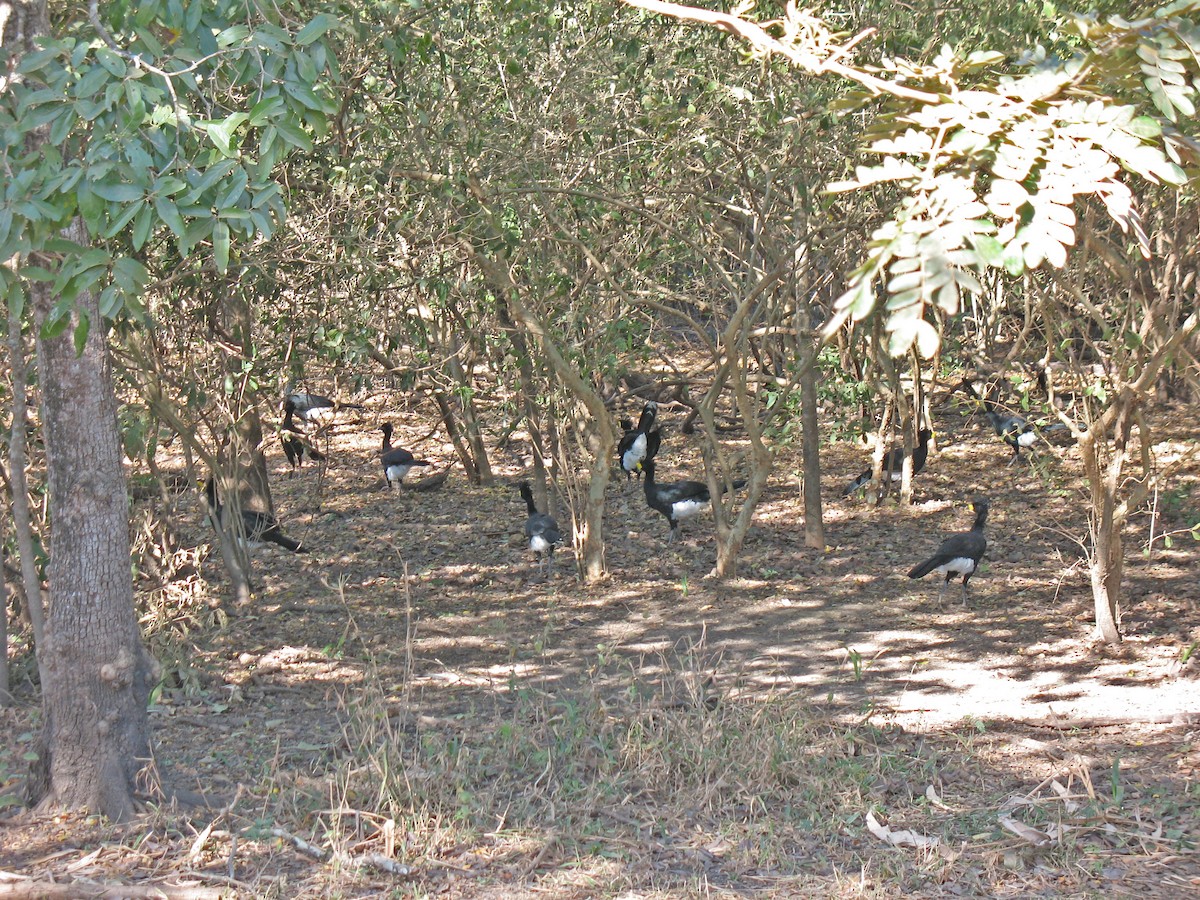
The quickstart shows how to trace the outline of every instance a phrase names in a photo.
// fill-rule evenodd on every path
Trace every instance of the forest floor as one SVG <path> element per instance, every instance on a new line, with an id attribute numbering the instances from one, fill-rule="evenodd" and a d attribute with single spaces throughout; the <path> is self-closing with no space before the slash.
<path id="1" fill-rule="evenodd" d="M 308 465 L 292 479 L 276 444 L 268 450 L 276 505 L 287 531 L 313 548 L 309 555 L 256 552 L 257 596 L 246 610 L 217 606 L 228 588 L 192 491 L 179 498 L 182 545 L 195 561 L 145 600 L 147 630 L 169 677 L 152 708 L 159 767 L 176 784 L 211 795 L 216 809 L 160 808 L 130 826 L 11 812 L 0 820 L 0 896 L 97 896 L 103 885 L 156 886 L 165 896 L 562 898 L 723 896 L 818 897 L 1200 897 L 1200 547 L 1185 534 L 1145 552 L 1152 520 L 1139 513 L 1128 526 L 1122 644 L 1112 649 L 1094 641 L 1090 593 L 1078 539 L 1086 533 L 1084 485 L 1075 449 L 1044 447 L 1037 461 L 1008 465 L 1008 452 L 974 416 L 947 410 L 911 508 L 840 498 L 841 488 L 868 462 L 869 450 L 842 442 L 825 451 L 826 551 L 805 547 L 796 455 L 781 456 L 733 579 L 713 581 L 714 529 L 708 517 L 685 522 L 682 540 L 668 547 L 666 521 L 646 508 L 638 482 L 612 481 L 606 517 L 608 580 L 589 586 L 576 579 L 569 549 L 542 578 L 522 543 L 524 510 L 514 484 L 528 466 L 517 441 L 495 455 L 496 485 L 471 487 L 456 467 L 440 491 L 388 493 L 379 470 L 374 416 L 336 431 L 323 475 Z M 954 584 L 939 607 L 937 576 L 914 582 L 905 573 L 947 534 L 969 528 L 971 498 L 990 498 L 989 549 L 965 607 Z M 32 686 L 0 717 L 0 814 L 14 798 L 39 715 Z M 1155 533 L 1185 528 L 1200 501 L 1200 464 L 1193 461 L 1158 499 Z M 1157 410 L 1159 465 L 1181 456 L 1197 436 L 1190 410 Z M 698 443 L 671 429 L 660 454 L 660 481 L 697 475 Z M 446 469 L 453 454 L 414 415 L 397 442 Z"/>

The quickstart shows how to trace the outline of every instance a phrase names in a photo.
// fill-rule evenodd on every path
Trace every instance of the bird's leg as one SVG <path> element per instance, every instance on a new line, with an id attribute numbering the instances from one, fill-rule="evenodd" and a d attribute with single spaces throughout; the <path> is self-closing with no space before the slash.
<path id="1" fill-rule="evenodd" d="M 949 580 L 949 576 L 943 581 L 943 582 L 939 590 L 938 598 L 937 602 L 938 602 L 939 609 L 943 609 L 943 599 L 944 591 Z"/>

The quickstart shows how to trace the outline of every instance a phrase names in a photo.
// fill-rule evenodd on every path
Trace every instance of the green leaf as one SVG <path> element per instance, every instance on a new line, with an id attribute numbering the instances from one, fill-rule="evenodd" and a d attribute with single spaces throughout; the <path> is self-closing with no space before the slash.
<path id="1" fill-rule="evenodd" d="M 209 189 L 225 178 L 239 166 L 236 159 L 225 158 L 208 166 L 200 177 L 191 185 L 187 193 L 178 199 L 178 206 L 185 207 L 197 204 Z M 204 206 L 212 206 L 211 201 L 205 201 Z"/>
<path id="2" fill-rule="evenodd" d="M 136 202 L 128 205 L 121 212 L 104 231 L 103 236 L 108 239 L 111 239 L 124 229 L 129 223 L 146 205 L 144 198 L 139 198 Z"/>
<path id="3" fill-rule="evenodd" d="M 213 228 L 213 242 L 214 252 L 217 269 L 220 274 L 225 274 L 228 269 L 230 246 L 230 232 L 227 223 L 218 221 Z"/>
<path id="4" fill-rule="evenodd" d="M 188 5 L 184 26 L 187 33 L 194 33 L 199 29 L 204 11 L 204 4 L 200 2 L 193 2 Z"/>
<path id="5" fill-rule="evenodd" d="M 240 112 L 232 114 L 224 119 L 206 123 L 202 126 L 209 136 L 214 145 L 223 154 L 229 157 L 234 157 L 238 155 L 238 150 L 235 144 L 235 137 L 240 126 L 247 121 L 248 115 Z"/>
<path id="6" fill-rule="evenodd" d="M 1162 125 L 1158 120 L 1148 116 L 1141 116 L 1134 119 L 1126 126 L 1127 130 L 1136 135 L 1145 139 L 1153 139 L 1159 137 L 1162 133 Z"/>
<path id="7" fill-rule="evenodd" d="M 186 182 L 176 176 L 164 175 L 156 179 L 153 185 L 153 193 L 157 195 L 171 196 L 178 193 L 183 190 L 188 186 Z"/>
<path id="8" fill-rule="evenodd" d="M 52 340 L 63 334 L 70 324 L 70 317 L 67 309 L 59 302 L 48 315 L 41 331 L 41 337 L 45 340 Z"/>
<path id="9" fill-rule="evenodd" d="M 1001 265 L 1002 256 L 1004 248 L 1000 241 L 990 235 L 976 235 L 972 240 L 972 244 L 981 263 L 993 267 Z"/>
<path id="10" fill-rule="evenodd" d="M 144 290 L 150 279 L 150 274 L 144 265 L 134 257 L 123 256 L 116 259 L 113 265 L 113 275 L 115 283 L 126 293 L 132 295 L 140 294 Z"/>
<path id="11" fill-rule="evenodd" d="M 175 203 L 164 197 L 155 197 L 155 208 L 160 218 L 171 230 L 178 239 L 185 238 L 187 229 Z"/>
<path id="12" fill-rule="evenodd" d="M 338 26 L 340 22 L 334 16 L 323 13 L 315 17 L 297 33 L 294 39 L 294 43 L 299 46 L 306 46 L 313 43 L 325 34 L 329 30 Z"/>
<path id="13" fill-rule="evenodd" d="M 77 205 L 80 213 L 91 229 L 98 231 L 102 216 L 106 209 L 105 200 L 94 191 L 94 185 L 85 180 L 80 182 L 77 193 Z"/>
<path id="14" fill-rule="evenodd" d="M 26 296 L 21 282 L 5 267 L 0 267 L 0 292 L 5 296 L 9 313 L 12 317 L 20 319 L 24 311 Z"/>
<path id="15" fill-rule="evenodd" d="M 137 215 L 132 236 L 132 245 L 135 250 L 141 250 L 146 243 L 155 220 L 154 216 L 155 210 L 150 204 L 144 204 L 140 209 Z"/>
<path id="16" fill-rule="evenodd" d="M 53 43 L 44 48 L 25 54 L 19 58 L 17 69 L 19 74 L 33 74 L 61 56 L 63 52 L 62 44 Z"/>
<path id="17" fill-rule="evenodd" d="M 280 135 L 286 142 L 294 147 L 303 151 L 308 151 L 312 149 L 313 145 L 311 137 L 302 129 L 293 122 L 285 120 L 275 121 L 275 127 Z"/>
<path id="18" fill-rule="evenodd" d="M 228 207 L 236 206 L 244 197 L 248 179 L 245 169 L 239 167 L 233 172 L 223 190 L 214 204 L 218 210 L 224 211 Z"/>
<path id="19" fill-rule="evenodd" d="M 224 49 L 245 41 L 250 33 L 249 27 L 243 24 L 239 24 L 227 28 L 216 35 L 216 43 L 219 48 Z"/>
<path id="20" fill-rule="evenodd" d="M 311 110 L 319 112 L 330 112 L 329 104 L 318 97 L 307 85 L 289 81 L 284 84 L 284 91 L 305 107 Z"/>
<path id="21" fill-rule="evenodd" d="M 127 65 L 123 58 L 106 47 L 99 47 L 96 51 L 95 57 L 102 67 L 115 77 L 122 80 L 125 76 L 127 71 Z"/>
<path id="22" fill-rule="evenodd" d="M 50 145 L 57 146 L 63 144 L 77 120 L 77 115 L 73 106 L 63 106 L 62 113 L 54 122 L 49 133 L 48 140 Z"/>
<path id="23" fill-rule="evenodd" d="M 123 297 L 115 284 L 109 284 L 100 292 L 99 299 L 99 308 L 102 317 L 108 319 L 114 319 L 121 310 Z"/>
<path id="24" fill-rule="evenodd" d="M 77 355 L 82 355 L 85 348 L 88 335 L 90 328 L 90 321 L 86 313 L 81 310 L 79 312 L 79 320 L 74 330 L 73 336 L 75 349 Z"/>
<path id="25" fill-rule="evenodd" d="M 46 283 L 54 281 L 57 276 L 55 273 L 43 267 L 37 266 L 26 266 L 21 269 L 21 277 L 26 280 Z"/>
<path id="26" fill-rule="evenodd" d="M 1009 274 L 1015 276 L 1023 274 L 1025 270 L 1025 264 L 1021 241 L 1013 239 L 1005 247 L 1000 262 Z"/>
<path id="27" fill-rule="evenodd" d="M 270 121 L 286 111 L 286 104 L 282 97 L 277 94 L 265 98 L 256 103 L 249 113 L 249 124 L 256 128 L 261 127 Z"/>

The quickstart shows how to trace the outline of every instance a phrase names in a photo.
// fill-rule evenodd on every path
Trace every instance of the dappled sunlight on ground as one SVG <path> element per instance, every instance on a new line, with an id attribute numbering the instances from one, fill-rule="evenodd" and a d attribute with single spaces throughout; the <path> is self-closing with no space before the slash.
<path id="1" fill-rule="evenodd" d="M 1086 527 L 1072 449 L 1047 450 L 1039 466 L 1006 466 L 1007 450 L 970 421 L 946 412 L 937 451 L 915 483 L 911 509 L 840 498 L 840 489 L 870 455 L 862 448 L 836 444 L 825 453 L 826 549 L 818 553 L 804 545 L 801 498 L 794 481 L 769 483 L 734 579 L 706 579 L 715 562 L 712 521 L 706 516 L 685 523 L 682 540 L 668 547 L 666 522 L 645 507 L 641 485 L 618 478 L 609 485 L 607 580 L 581 585 L 570 549 L 559 549 L 550 575 L 541 575 L 520 534 L 526 513 L 514 485 L 526 470 L 515 443 L 493 460 L 500 478 L 491 487 L 468 486 L 457 469 L 437 492 L 387 491 L 377 461 L 378 440 L 371 416 L 332 435 L 328 469 L 286 478 L 278 452 L 270 453 L 276 505 L 286 531 L 314 548 L 306 557 L 265 550 L 256 554 L 254 602 L 189 632 L 152 714 L 164 767 L 183 785 L 219 796 L 283 797 L 286 788 L 316 808 L 341 809 L 351 802 L 323 775 L 350 753 L 384 754 L 391 742 L 434 755 L 407 773 L 438 785 L 441 748 L 518 738 L 561 726 L 586 707 L 603 736 L 632 716 L 634 734 L 663 724 L 665 715 L 762 716 L 776 704 L 820 722 L 804 751 L 853 772 L 870 763 L 865 791 L 836 801 L 846 818 L 822 823 L 842 859 L 800 827 L 752 837 L 756 821 L 779 824 L 748 806 L 720 827 L 697 815 L 665 824 L 637 805 L 645 784 L 594 806 L 595 836 L 573 834 L 572 857 L 555 829 L 533 835 L 507 826 L 504 808 L 469 848 L 448 841 L 431 864 L 439 891 L 467 877 L 461 896 L 528 896 L 594 896 L 595 884 L 638 883 L 630 897 L 655 898 L 658 884 L 773 885 L 780 874 L 754 865 L 782 854 L 836 893 L 859 878 L 886 887 L 892 865 L 862 825 L 862 810 L 873 808 L 896 829 L 915 819 L 932 834 L 949 815 L 960 843 L 995 830 L 998 793 L 1009 797 L 1008 815 L 1080 803 L 1105 767 L 1120 759 L 1131 786 L 1157 798 L 1200 768 L 1192 737 L 1173 725 L 1200 711 L 1199 661 L 1186 653 L 1200 638 L 1200 551 L 1186 538 L 1139 555 L 1149 533 L 1143 516 L 1129 524 L 1123 646 L 1108 649 L 1091 640 L 1091 601 L 1078 543 Z M 948 534 L 970 526 L 967 500 L 990 497 L 989 550 L 964 607 L 956 582 L 938 605 L 938 576 L 912 582 L 905 573 Z M 968 895 L 1016 894 L 1041 862 L 992 858 L 978 846 L 968 879 L 950 842 L 908 871 L 956 871 Z M 695 443 L 671 430 L 660 454 L 662 478 L 695 477 L 699 456 Z M 453 453 L 423 425 L 398 428 L 397 441 L 444 470 Z M 274 878 L 300 866 L 297 855 L 269 842 L 258 845 L 255 871 Z M 804 761 L 793 754 L 779 765 L 801 767 L 787 788 L 822 798 L 826 787 L 805 785 Z M 200 573 L 216 593 L 225 590 L 219 557 L 209 554 Z M 196 546 L 211 541 L 195 505 L 183 533 Z M 550 753 L 517 791 L 536 794 L 556 758 Z M 26 713 L 12 713 L 16 754 L 33 732 Z M 351 731 L 366 723 L 386 734 L 359 748 Z M 380 756 L 347 770 L 382 778 Z M 646 735 L 646 746 L 620 748 L 633 756 L 670 743 Z M 720 779 L 695 804 L 716 808 Z M 479 870 L 499 881 L 470 882 Z"/>

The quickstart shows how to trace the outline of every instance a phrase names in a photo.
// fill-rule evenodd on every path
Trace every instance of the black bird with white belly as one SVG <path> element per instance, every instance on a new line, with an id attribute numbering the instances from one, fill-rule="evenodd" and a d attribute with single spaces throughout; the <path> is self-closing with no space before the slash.
<path id="1" fill-rule="evenodd" d="M 964 379 L 962 386 L 969 395 L 981 403 L 986 417 L 994 431 L 1012 450 L 1011 464 L 1018 461 L 1021 449 L 1032 450 L 1038 441 L 1039 435 L 1034 425 L 1022 416 L 1004 411 L 997 403 L 1000 393 L 999 385 L 994 386 L 985 397 L 980 397 L 969 379 Z"/>
<path id="2" fill-rule="evenodd" d="M 413 467 L 423 467 L 431 465 L 430 461 L 416 459 L 412 453 L 406 449 L 392 446 L 391 439 L 394 427 L 389 423 L 385 423 L 379 428 L 383 435 L 383 442 L 381 454 L 381 460 L 387 482 L 390 488 L 397 489 L 402 486 L 402 480 Z"/>
<path id="3" fill-rule="evenodd" d="M 325 460 L 325 455 L 312 446 L 302 430 L 294 421 L 295 407 L 290 400 L 285 403 L 285 413 L 280 432 L 281 444 L 294 476 L 296 469 L 302 467 L 305 456 L 315 462 L 321 462 Z"/>
<path id="4" fill-rule="evenodd" d="M 903 447 L 896 447 L 889 450 L 885 456 L 882 470 L 884 479 L 896 484 L 902 481 L 902 470 L 906 452 Z M 913 449 L 912 462 L 912 475 L 915 476 L 922 471 L 927 460 L 932 430 L 923 428 L 918 435 L 918 445 Z M 843 491 L 843 496 L 849 496 L 871 482 L 872 470 L 868 467 Z"/>
<path id="5" fill-rule="evenodd" d="M 989 509 L 989 502 L 985 499 L 977 499 L 970 505 L 976 514 L 972 528 L 968 532 L 952 535 L 944 540 L 934 555 L 909 571 L 908 578 L 918 579 L 934 571 L 945 575 L 938 597 L 939 606 L 947 584 L 954 576 L 962 575 L 961 581 L 963 604 L 967 603 L 967 583 L 978 567 L 987 547 L 984 529 Z"/>
<path id="6" fill-rule="evenodd" d="M 640 480 L 645 463 L 654 458 L 661 444 L 661 433 L 657 426 L 657 403 L 649 400 L 644 406 L 636 428 L 629 426 L 628 420 L 623 420 L 622 425 L 625 429 L 617 448 L 617 457 L 622 470 L 626 472 L 628 478 L 635 473 Z"/>
<path id="7" fill-rule="evenodd" d="M 673 543 L 678 534 L 680 521 L 711 509 L 711 494 L 708 487 L 705 483 L 693 480 L 688 480 L 664 484 L 657 483 L 655 479 L 655 461 L 649 460 L 642 464 L 645 474 L 644 491 L 648 506 L 666 517 L 671 529 L 668 543 Z M 744 479 L 733 482 L 733 488 L 739 488 L 745 485 Z"/>

